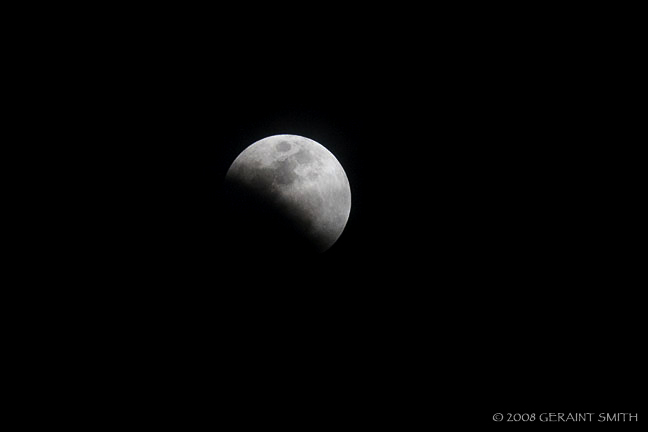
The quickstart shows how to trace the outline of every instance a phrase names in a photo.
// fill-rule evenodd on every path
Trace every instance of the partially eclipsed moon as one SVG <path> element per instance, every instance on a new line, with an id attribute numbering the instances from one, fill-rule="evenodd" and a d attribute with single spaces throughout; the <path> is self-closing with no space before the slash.
<path id="1" fill-rule="evenodd" d="M 349 217 L 351 205 L 351 191 L 345 171 L 333 154 L 320 144 L 310 139 L 296 135 L 274 135 L 253 143 L 237 157 L 229 169 L 226 177 L 232 205 L 239 221 L 244 220 L 248 226 L 240 226 L 242 230 L 255 233 L 244 237 L 248 243 L 245 247 L 269 249 L 288 245 L 323 252 L 332 246 L 342 234 Z M 279 242 L 283 244 L 268 244 Z"/>

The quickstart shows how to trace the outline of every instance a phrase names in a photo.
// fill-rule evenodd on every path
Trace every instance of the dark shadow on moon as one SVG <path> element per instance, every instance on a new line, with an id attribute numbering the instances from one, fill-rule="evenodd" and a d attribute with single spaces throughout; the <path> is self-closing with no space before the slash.
<path id="1" fill-rule="evenodd" d="M 310 235 L 309 225 L 306 219 L 292 208 L 275 197 L 269 195 L 264 187 L 265 182 L 261 181 L 258 186 L 243 183 L 234 179 L 227 179 L 224 185 L 225 222 L 227 249 L 237 255 L 253 256 L 266 255 L 275 257 L 279 254 L 294 256 L 301 254 L 322 252 L 324 248 L 321 240 Z"/>

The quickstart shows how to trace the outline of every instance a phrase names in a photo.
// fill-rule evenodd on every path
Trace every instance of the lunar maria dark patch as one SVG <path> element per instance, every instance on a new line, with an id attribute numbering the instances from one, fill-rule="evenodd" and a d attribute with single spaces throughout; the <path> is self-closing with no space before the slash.
<path id="1" fill-rule="evenodd" d="M 300 149 L 298 152 L 293 155 L 293 157 L 297 163 L 302 164 L 310 163 L 313 159 L 313 155 L 306 149 Z"/>
<path id="2" fill-rule="evenodd" d="M 291 144 L 286 141 L 282 141 L 277 144 L 276 149 L 281 152 L 286 152 L 290 150 L 291 148 Z"/>
<path id="3" fill-rule="evenodd" d="M 272 179 L 272 181 L 282 185 L 286 185 L 294 182 L 297 177 L 297 173 L 296 175 L 295 170 L 297 163 L 289 158 L 282 161 L 275 162 L 271 168 L 265 168 L 268 174 Z"/>

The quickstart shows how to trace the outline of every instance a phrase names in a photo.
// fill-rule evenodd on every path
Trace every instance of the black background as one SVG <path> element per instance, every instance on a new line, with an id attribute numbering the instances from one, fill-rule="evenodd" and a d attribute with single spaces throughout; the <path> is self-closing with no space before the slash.
<path id="1" fill-rule="evenodd" d="M 114 265 L 130 273 L 122 295 L 129 298 L 128 322 L 143 319 L 127 340 L 146 357 L 140 370 L 163 394 L 180 393 L 190 416 L 202 418 L 215 404 L 244 423 L 260 421 L 339 425 L 468 424 L 490 425 L 496 412 L 635 412 L 640 343 L 638 294 L 633 272 L 639 264 L 632 238 L 638 209 L 634 188 L 640 177 L 623 123 L 630 120 L 609 107 L 619 87 L 600 85 L 618 53 L 605 40 L 562 23 L 520 19 L 503 23 L 482 19 L 479 12 L 452 14 L 436 10 L 420 16 L 413 10 L 348 11 L 321 6 L 299 18 L 275 11 L 259 11 L 259 20 L 237 11 L 201 17 L 200 11 L 157 22 L 126 44 L 119 66 L 107 72 L 107 98 L 119 104 L 107 123 L 117 125 L 108 135 L 124 146 L 109 151 L 127 155 L 128 191 L 119 210 L 109 210 L 120 249 Z M 242 256 L 229 253 L 238 236 L 223 223 L 221 185 L 227 169 L 239 153 L 258 139 L 281 133 L 304 135 L 326 146 L 344 166 L 352 188 L 352 211 L 345 232 L 331 249 L 319 256 Z"/>

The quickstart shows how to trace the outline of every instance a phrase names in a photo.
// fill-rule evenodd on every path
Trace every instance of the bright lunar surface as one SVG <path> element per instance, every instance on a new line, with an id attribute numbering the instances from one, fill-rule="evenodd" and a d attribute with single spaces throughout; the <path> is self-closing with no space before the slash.
<path id="1" fill-rule="evenodd" d="M 351 190 L 345 171 L 333 154 L 316 141 L 297 135 L 274 135 L 256 142 L 245 149 L 233 162 L 226 175 L 226 182 L 230 206 L 234 214 L 232 222 L 241 233 L 242 248 L 256 248 L 270 251 L 278 249 L 299 251 L 304 250 L 323 252 L 332 246 L 343 232 L 349 217 L 351 205 Z"/>

